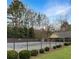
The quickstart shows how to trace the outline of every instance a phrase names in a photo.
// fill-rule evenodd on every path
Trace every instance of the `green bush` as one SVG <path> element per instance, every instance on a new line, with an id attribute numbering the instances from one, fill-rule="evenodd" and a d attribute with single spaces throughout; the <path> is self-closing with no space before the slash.
<path id="1" fill-rule="evenodd" d="M 31 52 L 31 56 L 37 56 L 38 54 L 38 50 L 32 50 Z"/>
<path id="2" fill-rule="evenodd" d="M 72 44 L 70 43 L 64 43 L 64 46 L 68 46 Z"/>
<path id="3" fill-rule="evenodd" d="M 71 45 L 71 42 L 68 44 Z"/>
<path id="4" fill-rule="evenodd" d="M 7 59 L 18 59 L 18 53 L 16 51 L 12 50 L 8 51 L 7 52 Z"/>
<path id="5" fill-rule="evenodd" d="M 68 46 L 68 43 L 64 43 L 64 46 Z"/>
<path id="6" fill-rule="evenodd" d="M 45 47 L 45 51 L 49 51 L 49 47 Z"/>
<path id="7" fill-rule="evenodd" d="M 58 45 L 55 47 L 59 48 L 63 46 L 62 45 Z"/>
<path id="8" fill-rule="evenodd" d="M 31 55 L 30 51 L 26 50 L 23 50 L 19 52 L 19 58 L 22 59 L 30 59 Z"/>
<path id="9" fill-rule="evenodd" d="M 53 49 L 56 49 L 56 46 L 53 46 Z"/>
<path id="10" fill-rule="evenodd" d="M 44 49 L 40 49 L 39 52 L 40 53 L 44 53 Z"/>

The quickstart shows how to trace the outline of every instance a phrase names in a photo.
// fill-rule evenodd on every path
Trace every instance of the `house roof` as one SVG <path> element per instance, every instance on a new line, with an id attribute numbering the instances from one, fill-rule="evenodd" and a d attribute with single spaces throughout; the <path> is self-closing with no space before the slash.
<path id="1" fill-rule="evenodd" d="M 51 38 L 71 38 L 71 32 L 69 31 L 67 32 L 56 32 L 52 33 L 52 35 L 48 37 Z"/>

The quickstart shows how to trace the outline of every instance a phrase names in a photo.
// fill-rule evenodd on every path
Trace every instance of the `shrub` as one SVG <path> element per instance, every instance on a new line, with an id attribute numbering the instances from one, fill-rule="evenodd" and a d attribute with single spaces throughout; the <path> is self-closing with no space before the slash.
<path id="1" fill-rule="evenodd" d="M 71 43 L 64 43 L 65 46 L 67 46 L 71 45 Z"/>
<path id="2" fill-rule="evenodd" d="M 53 46 L 53 49 L 56 49 L 56 46 Z"/>
<path id="3" fill-rule="evenodd" d="M 26 50 L 23 50 L 19 52 L 19 58 L 22 59 L 30 59 L 31 54 L 30 51 Z"/>
<path id="4" fill-rule="evenodd" d="M 31 56 L 37 56 L 38 54 L 38 50 L 32 50 L 31 52 Z"/>
<path id="5" fill-rule="evenodd" d="M 49 51 L 49 47 L 47 47 L 46 46 L 45 51 Z"/>
<path id="6" fill-rule="evenodd" d="M 63 46 L 62 45 L 58 45 L 55 47 L 59 48 Z"/>
<path id="7" fill-rule="evenodd" d="M 18 59 L 18 53 L 16 51 L 12 50 L 8 51 L 7 52 L 7 59 Z"/>
<path id="8" fill-rule="evenodd" d="M 71 45 L 71 42 L 68 44 Z"/>
<path id="9" fill-rule="evenodd" d="M 40 53 L 44 53 L 44 49 L 40 49 L 39 52 Z"/>

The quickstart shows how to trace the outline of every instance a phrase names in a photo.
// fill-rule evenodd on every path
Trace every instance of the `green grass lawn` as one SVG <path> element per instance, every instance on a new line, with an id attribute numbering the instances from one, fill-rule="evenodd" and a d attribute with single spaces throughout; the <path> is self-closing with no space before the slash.
<path id="1" fill-rule="evenodd" d="M 61 48 L 60 48 L 56 50 L 54 50 L 44 54 L 41 54 L 35 57 L 30 58 L 33 59 L 71 59 L 71 47 L 69 46 Z"/>

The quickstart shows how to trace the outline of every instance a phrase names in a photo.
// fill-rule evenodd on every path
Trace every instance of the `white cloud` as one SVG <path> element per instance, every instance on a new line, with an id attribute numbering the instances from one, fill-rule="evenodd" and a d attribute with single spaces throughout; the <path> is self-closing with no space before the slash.
<path id="1" fill-rule="evenodd" d="M 67 19 L 69 20 L 66 20 L 70 23 L 71 16 L 70 18 L 71 14 L 70 16 L 71 10 L 71 6 L 66 4 L 63 5 L 59 4 L 52 4 L 52 2 L 48 2 L 44 7 L 43 11 L 42 12 L 47 15 L 50 21 L 50 23 L 52 23 L 56 26 L 54 27 L 58 29 L 60 26 L 59 24 L 58 26 L 57 19 L 55 19 L 62 15 L 69 17 Z"/>
<path id="2" fill-rule="evenodd" d="M 60 15 L 64 15 L 68 14 L 68 13 L 71 8 L 70 6 L 61 6 L 57 5 L 59 6 L 49 6 L 44 12 L 48 17 Z"/>
<path id="3" fill-rule="evenodd" d="M 57 11 L 55 15 L 60 15 L 58 14 L 66 15 L 70 9 L 71 7 L 70 6 L 66 8 L 61 8 L 61 9 Z"/>

